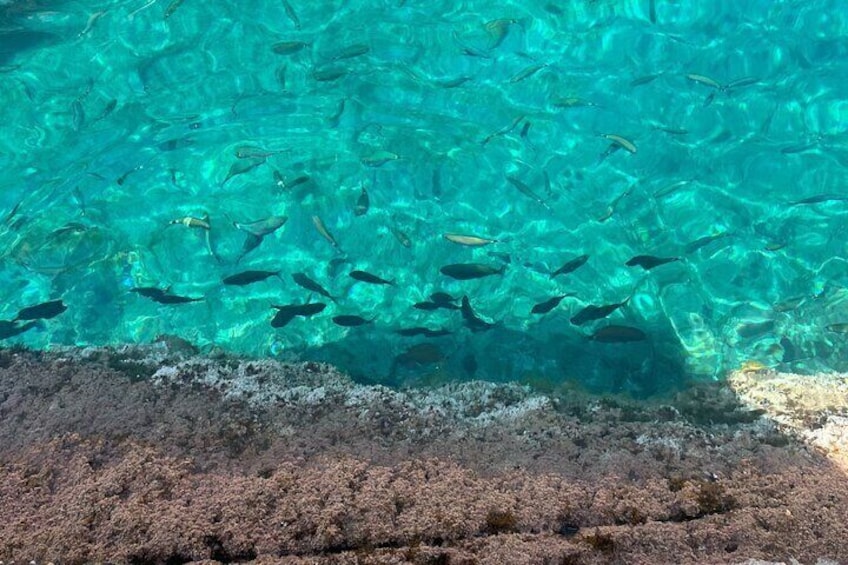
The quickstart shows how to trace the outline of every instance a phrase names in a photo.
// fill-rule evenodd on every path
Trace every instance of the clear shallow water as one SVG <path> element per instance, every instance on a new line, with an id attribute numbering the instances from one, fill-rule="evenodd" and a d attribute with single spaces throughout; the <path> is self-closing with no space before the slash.
<path id="1" fill-rule="evenodd" d="M 591 388 L 650 393 L 695 379 L 711 379 L 749 360 L 794 371 L 846 370 L 847 266 L 848 19 L 838 2 L 656 2 L 654 18 L 648 2 L 526 2 L 493 6 L 486 2 L 301 2 L 297 0 L 242 3 L 138 2 L 4 2 L 0 8 L 0 78 L 3 88 L 0 185 L 3 319 L 13 320 L 24 307 L 61 298 L 69 309 L 4 342 L 42 347 L 151 341 L 160 336 L 179 336 L 199 346 L 255 355 L 328 360 L 362 379 L 393 383 L 423 383 L 475 377 L 547 383 L 574 380 Z M 467 297 L 475 314 L 495 326 L 484 330 L 456 309 L 421 310 L 412 306 L 438 291 Z M 273 329 L 274 305 L 326 302 L 324 311 Z M 455 263 L 483 263 L 503 273 L 463 282 L 446 277 L 439 268 Z M 245 254 L 247 233 L 233 225 L 276 217 L 288 220 Z M 280 276 L 244 286 L 222 284 L 223 278 L 247 270 L 280 271 Z M 586 306 L 625 303 L 608 315 L 578 326 L 569 320 Z M 164 305 L 131 290 L 150 287 L 203 301 Z M 336 303 L 296 284 L 290 275 L 302 271 L 329 291 Z M 446 232 L 499 240 L 472 248 L 444 240 Z M 679 259 L 648 270 L 625 264 L 638 255 Z M 442 337 L 404 337 L 396 331 L 418 327 L 450 331 Z M 352 269 L 371 273 L 395 283 L 377 286 L 350 278 Z M 555 270 L 584 253 L 589 260 L 571 273 L 550 277 Z M 531 314 L 534 304 L 571 293 L 547 314 Z M 373 322 L 357 327 L 341 327 L 332 318 L 355 314 Z M 207 220 L 210 229 L 169 223 L 187 217 Z M 356 211 L 363 186 L 370 197 L 368 212 Z M 312 218 L 319 217 L 335 244 L 319 233 Z M 607 330 L 613 343 L 588 337 Z"/>

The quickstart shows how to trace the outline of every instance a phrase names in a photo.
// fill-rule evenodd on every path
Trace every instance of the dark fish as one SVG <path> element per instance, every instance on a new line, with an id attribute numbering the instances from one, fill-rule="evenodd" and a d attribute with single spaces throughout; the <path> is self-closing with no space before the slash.
<path id="1" fill-rule="evenodd" d="M 779 108 L 779 104 L 775 104 L 770 112 L 766 117 L 759 129 L 760 135 L 764 136 L 768 135 L 770 129 L 774 118 Z"/>
<path id="2" fill-rule="evenodd" d="M 512 184 L 518 191 L 532 199 L 549 211 L 553 211 L 544 199 L 533 191 L 528 185 L 515 177 L 507 176 L 506 180 Z"/>
<path id="3" fill-rule="evenodd" d="M 332 318 L 332 321 L 336 324 L 343 327 L 356 327 L 372 323 L 376 317 L 369 320 L 356 315 L 340 315 Z"/>
<path id="4" fill-rule="evenodd" d="M 55 317 L 67 310 L 67 306 L 59 299 L 24 308 L 18 313 L 13 322 L 24 320 L 51 319 Z"/>
<path id="5" fill-rule="evenodd" d="M 474 263 L 464 263 L 462 264 L 452 264 L 444 266 L 440 269 L 440 273 L 457 280 L 467 280 L 505 273 L 506 265 L 501 266 L 499 269 L 486 264 Z"/>
<path id="6" fill-rule="evenodd" d="M 280 271 L 247 270 L 224 278 L 223 280 L 223 284 L 228 285 L 234 285 L 241 286 L 263 281 L 270 277 L 275 276 L 279 277 Z"/>
<path id="7" fill-rule="evenodd" d="M 600 108 L 601 106 L 594 102 L 582 98 L 574 97 L 567 97 L 565 98 L 558 98 L 552 101 L 552 106 L 556 108 L 568 109 L 575 108 L 596 107 Z"/>
<path id="8" fill-rule="evenodd" d="M 404 328 L 394 331 L 399 335 L 406 337 L 412 337 L 425 334 L 430 331 L 427 327 L 413 327 L 411 328 Z"/>
<path id="9" fill-rule="evenodd" d="M 548 66 L 546 63 L 536 63 L 522 69 L 510 78 L 508 82 L 512 84 L 525 80 Z M 525 125 L 522 131 L 522 138 L 526 136 L 526 131 L 529 127 L 530 122 L 525 120 Z"/>
<path id="10" fill-rule="evenodd" d="M 20 326 L 14 321 L 2 320 L 4 321 L 0 321 L 0 340 L 2 340 L 19 335 L 38 325 L 37 321 L 30 321 L 25 324 Z"/>
<path id="11" fill-rule="evenodd" d="M 136 287 L 129 290 L 161 304 L 181 304 L 202 301 L 204 298 L 193 298 L 170 294 L 169 292 L 155 287 Z"/>
<path id="12" fill-rule="evenodd" d="M 379 150 L 361 158 L 360 160 L 364 165 L 375 168 L 383 165 L 389 162 L 400 159 L 400 155 L 389 151 Z"/>
<path id="13" fill-rule="evenodd" d="M 648 75 L 636 78 L 632 80 L 629 84 L 630 87 L 636 87 L 648 84 L 660 77 L 664 73 L 658 73 L 656 74 Z"/>
<path id="14" fill-rule="evenodd" d="M 264 158 L 286 152 L 287 150 L 270 150 L 260 147 L 248 145 L 240 145 L 235 149 L 234 154 L 237 159 L 247 159 Z"/>
<path id="15" fill-rule="evenodd" d="M 587 262 L 589 258 L 589 255 L 583 254 L 567 262 L 557 270 L 551 273 L 550 278 L 553 278 L 559 275 L 563 275 L 568 274 L 576 270 Z"/>
<path id="16" fill-rule="evenodd" d="M 826 330 L 836 333 L 843 333 L 848 334 L 848 323 L 836 323 L 825 326 Z"/>
<path id="17" fill-rule="evenodd" d="M 484 51 L 463 43 L 459 38 L 458 34 L 455 30 L 453 33 L 453 38 L 454 40 L 460 48 L 462 54 L 467 56 L 474 57 L 478 57 L 488 59 L 492 58 Z"/>
<path id="18" fill-rule="evenodd" d="M 348 70 L 340 67 L 323 67 L 325 68 L 315 69 L 312 74 L 313 79 L 319 82 L 328 82 L 336 80 L 344 76 L 348 73 Z"/>
<path id="19" fill-rule="evenodd" d="M 482 142 L 484 146 L 496 137 L 504 135 L 508 133 L 514 129 L 525 117 L 524 115 L 521 115 L 516 118 L 508 125 L 488 135 Z"/>
<path id="20" fill-rule="evenodd" d="M 352 265 L 351 260 L 346 257 L 337 257 L 330 260 L 327 265 L 326 270 L 327 275 L 331 278 L 337 277 L 341 268 L 345 265 Z"/>
<path id="21" fill-rule="evenodd" d="M 531 313 L 536 314 L 544 314 L 549 312 L 558 306 L 561 301 L 565 298 L 574 295 L 572 294 L 566 294 L 553 297 L 541 303 L 534 305 L 531 310 Z"/>
<path id="22" fill-rule="evenodd" d="M 704 247 L 717 240 L 725 237 L 729 235 L 727 231 L 702 237 L 688 244 L 684 248 L 684 250 L 688 255 Z"/>
<path id="23" fill-rule="evenodd" d="M 251 222 L 242 223 L 240 222 L 233 222 L 234 227 L 251 235 L 259 237 L 263 237 L 272 233 L 287 223 L 287 216 L 271 216 L 265 219 Z"/>
<path id="24" fill-rule="evenodd" d="M 331 58 L 332 61 L 336 61 L 354 58 L 364 55 L 370 52 L 370 46 L 366 44 L 354 44 L 343 48 L 336 52 Z"/>
<path id="25" fill-rule="evenodd" d="M 775 327 L 775 320 L 760 320 L 758 321 L 749 321 L 743 322 L 736 326 L 735 330 L 738 335 L 743 338 L 751 338 L 760 336 L 772 332 Z"/>
<path id="26" fill-rule="evenodd" d="M 4 217 L 3 223 L 7 226 L 11 224 L 12 220 L 18 212 L 20 207 L 23 202 L 23 199 L 15 204 L 10 212 Z"/>
<path id="27" fill-rule="evenodd" d="M 634 185 L 630 185 L 630 186 L 617 196 L 610 204 L 601 216 L 599 216 L 598 221 L 602 223 L 609 219 L 614 213 L 617 207 L 622 200 L 632 192 Z"/>
<path id="28" fill-rule="evenodd" d="M 835 201 L 848 201 L 848 195 L 844 195 L 829 193 L 825 194 L 821 194 L 802 199 L 803 200 L 794 201 L 789 204 L 793 205 L 804 205 L 821 203 Z"/>
<path id="29" fill-rule="evenodd" d="M 452 334 L 450 330 L 444 329 L 433 330 L 425 327 L 414 327 L 412 328 L 405 328 L 396 330 L 396 334 L 406 337 L 412 337 L 420 335 L 427 337 L 439 337 Z"/>
<path id="30" fill-rule="evenodd" d="M 657 125 L 652 127 L 654 130 L 661 131 L 670 135 L 686 135 L 690 132 L 684 128 L 677 128 L 669 126 Z"/>
<path id="31" fill-rule="evenodd" d="M 420 343 L 412 346 L 403 353 L 395 357 L 394 363 L 405 366 L 416 365 L 423 365 L 439 363 L 445 360 L 445 356 L 439 347 L 430 343 Z"/>
<path id="32" fill-rule="evenodd" d="M 185 0 L 173 0 L 170 4 L 166 9 L 163 16 L 163 19 L 167 20 L 179 7 L 183 2 Z"/>
<path id="33" fill-rule="evenodd" d="M 544 169 L 542 173 L 545 187 L 545 191 L 548 197 L 553 197 L 554 193 L 553 194 L 552 184 L 548 172 Z"/>
<path id="34" fill-rule="evenodd" d="M 323 237 L 335 248 L 340 251 L 342 251 L 337 241 L 334 236 L 330 233 L 323 221 L 319 216 L 313 214 L 312 218 L 313 224 L 318 232 Z"/>
<path id="35" fill-rule="evenodd" d="M 433 170 L 431 177 L 431 193 L 434 199 L 438 201 L 441 197 L 442 193 L 442 189 L 441 178 L 440 170 L 437 168 Z"/>
<path id="36" fill-rule="evenodd" d="M 807 143 L 789 146 L 782 148 L 781 151 L 782 154 L 794 154 L 804 152 L 808 150 L 812 149 L 818 146 L 818 142 L 810 142 L 812 143 Z"/>
<path id="37" fill-rule="evenodd" d="M 185 138 L 174 138 L 161 143 L 156 147 L 163 152 L 172 151 L 180 149 L 191 146 L 195 143 L 193 139 Z"/>
<path id="38" fill-rule="evenodd" d="M 70 222 L 54 230 L 45 238 L 49 241 L 58 239 L 67 234 L 78 234 L 83 233 L 89 229 L 86 225 L 79 222 Z"/>
<path id="39" fill-rule="evenodd" d="M 614 153 L 621 149 L 621 146 L 613 143 L 608 146 L 605 151 L 600 154 L 599 156 L 598 165 L 602 162 L 608 157 Z"/>
<path id="40" fill-rule="evenodd" d="M 803 303 L 806 297 L 802 296 L 788 299 L 775 304 L 773 308 L 775 312 L 783 313 L 791 311 L 795 309 Z"/>
<path id="41" fill-rule="evenodd" d="M 275 328 L 280 328 L 286 326 L 295 316 L 308 317 L 320 313 L 326 308 L 326 304 L 318 302 L 314 303 L 299 304 L 283 305 L 272 305 L 272 307 L 278 310 L 271 322 L 271 326 Z"/>
<path id="42" fill-rule="evenodd" d="M 289 67 L 285 64 L 280 64 L 276 69 L 274 75 L 278 85 L 283 92 L 287 92 L 286 81 L 286 74 Z"/>
<path id="43" fill-rule="evenodd" d="M 341 118 L 344 112 L 346 102 L 346 98 L 342 98 L 338 104 L 337 108 L 335 113 L 327 119 L 328 123 L 331 128 L 336 128 L 340 123 Z"/>
<path id="44" fill-rule="evenodd" d="M 361 187 L 361 192 L 357 200 L 354 212 L 356 216 L 360 216 L 364 215 L 368 212 L 370 205 L 370 200 L 367 192 L 365 186 Z"/>
<path id="45" fill-rule="evenodd" d="M 36 95 L 36 91 L 33 86 L 19 78 L 18 81 L 22 86 L 25 94 L 29 100 L 34 103 Z"/>
<path id="46" fill-rule="evenodd" d="M 500 46 L 506 37 L 512 25 L 519 24 L 518 20 L 511 18 L 500 18 L 489 21 L 484 24 L 484 28 L 485 28 L 490 37 L 490 41 L 488 45 L 488 49 L 491 50 Z"/>
<path id="47" fill-rule="evenodd" d="M 301 28 L 301 24 L 299 19 L 296 13 L 290 3 L 286 0 L 282 0 L 283 7 L 285 12 L 287 16 L 291 21 L 294 25 L 295 29 L 300 30 Z"/>
<path id="48" fill-rule="evenodd" d="M 313 302 L 312 303 L 285 305 L 273 305 L 271 306 L 279 311 L 291 312 L 295 315 L 304 316 L 310 316 L 319 313 L 325 309 L 327 305 L 325 303 Z"/>
<path id="49" fill-rule="evenodd" d="M 236 261 L 237 264 L 251 251 L 260 245 L 266 235 L 272 233 L 281 227 L 286 223 L 288 218 L 285 216 L 272 216 L 263 220 L 245 223 L 233 222 L 233 225 L 238 229 L 247 233 L 247 235 L 241 251 Z"/>
<path id="50" fill-rule="evenodd" d="M 86 87 L 77 99 L 79 101 L 86 99 L 91 92 L 93 88 L 94 84 L 94 78 L 89 78 L 86 83 Z M 101 15 L 106 13 L 105 11 L 100 13 Z M 97 15 L 95 19 L 95 20 L 101 16 Z"/>
<path id="51" fill-rule="evenodd" d="M 74 131 L 80 131 L 83 127 L 85 123 L 85 112 L 81 102 L 78 100 L 74 100 L 71 107 L 72 115 L 72 124 Z"/>
<path id="52" fill-rule="evenodd" d="M 411 248 L 412 242 L 409 236 L 404 232 L 396 228 L 390 227 L 389 226 L 389 230 L 402 245 L 407 248 Z"/>
<path id="53" fill-rule="evenodd" d="M 476 315 L 471 307 L 470 302 L 467 296 L 463 296 L 461 302 L 461 313 L 467 327 L 473 332 L 489 330 L 496 326 L 494 323 L 487 322 Z"/>
<path id="54" fill-rule="evenodd" d="M 251 234 L 247 234 L 245 241 L 243 245 L 240 253 L 236 260 L 236 264 L 240 263 L 240 262 L 249 252 L 253 250 L 260 245 L 263 240 L 262 237 Z"/>
<path id="55" fill-rule="evenodd" d="M 653 197 L 658 199 L 669 195 L 674 193 L 694 181 L 691 180 L 684 180 L 682 181 L 678 181 L 671 184 L 665 186 L 654 193 Z"/>
<path id="56" fill-rule="evenodd" d="M 279 55 L 289 55 L 300 51 L 309 45 L 309 43 L 297 40 L 291 40 L 274 43 L 271 47 L 272 52 Z"/>
<path id="57" fill-rule="evenodd" d="M 95 122 L 99 121 L 107 117 L 114 111 L 117 106 L 117 99 L 110 99 L 107 103 L 103 110 L 100 114 L 95 120 Z"/>
<path id="58" fill-rule="evenodd" d="M 349 273 L 349 276 L 359 281 L 368 283 L 372 284 L 387 285 L 392 285 L 396 284 L 392 281 L 386 280 L 372 274 L 359 270 L 354 270 Z"/>
<path id="59" fill-rule="evenodd" d="M 442 305 L 447 304 L 451 304 L 455 303 L 458 299 L 445 292 L 435 292 L 430 295 L 430 300 L 435 303 Z"/>
<path id="60" fill-rule="evenodd" d="M 728 91 L 733 89 L 756 84 L 761 80 L 757 77 L 751 76 L 737 79 L 723 86 L 723 91 L 727 92 Z"/>
<path id="61" fill-rule="evenodd" d="M 575 325 L 581 325 L 587 322 L 603 318 L 609 315 L 626 304 L 630 299 L 629 297 L 622 302 L 603 306 L 589 305 L 585 307 L 574 316 L 570 318 L 570 322 Z"/>
<path id="62" fill-rule="evenodd" d="M 255 157 L 253 158 L 240 159 L 233 163 L 230 167 L 226 177 L 222 182 L 221 186 L 225 185 L 231 178 L 248 172 L 265 163 L 265 157 Z"/>
<path id="63" fill-rule="evenodd" d="M 324 287 L 309 277 L 304 273 L 298 272 L 291 275 L 294 282 L 303 288 L 310 291 L 315 292 L 335 302 L 336 300 Z"/>
<path id="64" fill-rule="evenodd" d="M 273 174 L 274 181 L 277 187 L 283 190 L 290 190 L 295 187 L 309 181 L 311 177 L 307 175 L 300 175 L 288 182 L 283 175 L 278 171 L 274 169 Z"/>
<path id="65" fill-rule="evenodd" d="M 625 263 L 628 266 L 638 266 L 647 271 L 664 264 L 680 260 L 680 257 L 671 257 L 665 258 L 646 255 L 639 255 L 633 257 Z"/>
<path id="66" fill-rule="evenodd" d="M 640 329 L 628 326 L 615 325 L 611 325 L 599 329 L 589 337 L 590 340 L 605 343 L 620 343 L 641 341 L 646 339 L 646 334 Z"/>
<path id="67" fill-rule="evenodd" d="M 652 24 L 656 24 L 657 22 L 656 4 L 656 0 L 649 0 L 649 20 Z"/>
<path id="68" fill-rule="evenodd" d="M 280 312 L 285 312 L 297 316 L 310 316 L 321 312 L 328 306 L 324 303 L 316 302 L 309 302 L 311 303 L 282 305 L 272 305 L 272 307 Z"/>
<path id="69" fill-rule="evenodd" d="M 437 80 L 433 82 L 434 85 L 439 87 L 448 89 L 452 88 L 456 88 L 469 81 L 472 80 L 472 77 L 466 76 L 458 76 L 460 77 Z"/>

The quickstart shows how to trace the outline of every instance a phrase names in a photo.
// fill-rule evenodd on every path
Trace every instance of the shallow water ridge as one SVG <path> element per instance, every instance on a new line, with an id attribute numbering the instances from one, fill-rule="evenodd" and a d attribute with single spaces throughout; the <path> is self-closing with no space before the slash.
<path id="1" fill-rule="evenodd" d="M 848 292 L 846 288 L 848 77 L 848 15 L 838 2 L 519 2 L 324 1 L 272 0 L 244 4 L 138 0 L 97 4 L 33 1 L 0 3 L 0 128 L 1 338 L 37 348 L 164 341 L 257 356 L 330 362 L 358 378 L 392 384 L 429 384 L 481 378 L 551 386 L 572 379 L 591 389 L 650 394 L 694 380 L 710 380 L 744 364 L 802 373 L 848 370 Z"/>

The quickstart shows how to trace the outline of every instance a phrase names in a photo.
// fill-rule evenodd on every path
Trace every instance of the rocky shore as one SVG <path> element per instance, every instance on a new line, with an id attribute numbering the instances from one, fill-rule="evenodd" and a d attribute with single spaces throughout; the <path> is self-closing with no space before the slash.
<path id="1" fill-rule="evenodd" d="M 356 384 L 329 366 L 229 358 L 201 358 L 160 345 L 142 348 L 64 350 L 48 353 L 8 350 L 0 352 L 0 555 L 2 563 L 184 563 L 197 561 L 274 563 L 555 564 L 645 563 L 848 562 L 848 496 L 845 375 L 803 377 L 756 371 L 735 373 L 723 384 L 694 385 L 672 397 L 648 401 L 592 396 L 568 386 L 542 394 L 527 387 L 478 381 L 430 389 L 399 390 Z"/>

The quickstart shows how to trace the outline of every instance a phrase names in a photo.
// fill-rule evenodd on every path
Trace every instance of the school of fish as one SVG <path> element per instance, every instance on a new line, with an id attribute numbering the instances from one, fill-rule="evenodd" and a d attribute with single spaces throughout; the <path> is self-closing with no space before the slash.
<path id="1" fill-rule="evenodd" d="M 644 0 L 624 9 L 614 3 L 430 4 L 415 0 L 386 0 L 369 5 L 276 0 L 250 21 L 237 5 L 222 9 L 178 0 L 161 3 L 140 1 L 58 20 L 36 5 L 5 14 L 23 25 L 55 20 L 59 29 L 33 29 L 33 45 L 0 57 L 0 76 L 6 79 L 1 240 L 5 314 L 0 313 L 0 339 L 34 344 L 151 341 L 161 335 L 177 335 L 202 347 L 333 362 L 356 375 L 395 382 L 423 374 L 443 378 L 574 378 L 590 386 L 649 394 L 685 377 L 711 379 L 749 359 L 796 371 L 848 370 L 848 183 L 848 130 L 835 109 L 848 62 L 799 32 L 816 19 L 813 11 L 776 3 L 769 15 L 682 13 L 675 2 Z M 80 74 L 48 75 L 48 55 Z M 729 60 L 735 42 L 750 28 L 748 50 Z"/>

